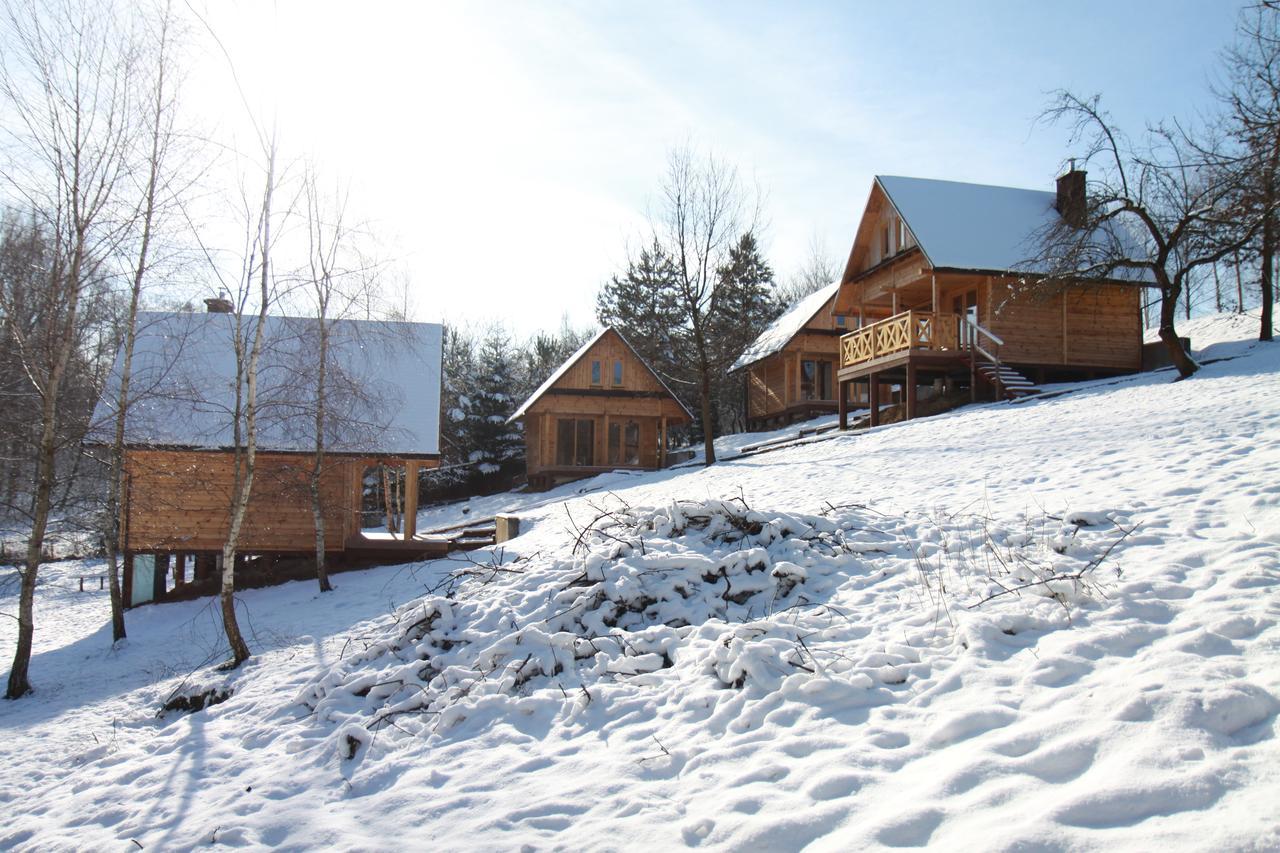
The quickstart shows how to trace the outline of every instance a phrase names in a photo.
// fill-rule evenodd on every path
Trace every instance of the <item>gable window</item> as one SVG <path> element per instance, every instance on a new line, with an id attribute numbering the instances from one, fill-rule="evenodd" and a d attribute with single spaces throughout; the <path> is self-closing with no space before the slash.
<path id="1" fill-rule="evenodd" d="M 891 252 L 891 226 L 887 225 L 883 228 L 882 237 L 882 257 L 886 258 L 890 256 Z"/>
<path id="2" fill-rule="evenodd" d="M 602 384 L 602 371 L 601 362 L 597 360 L 591 362 L 591 385 L 597 386 Z"/>
<path id="3" fill-rule="evenodd" d="M 897 220 L 898 232 L 898 245 L 900 249 L 908 244 L 908 235 L 904 220 L 900 219 Z"/>
<path id="4" fill-rule="evenodd" d="M 619 360 L 614 361 L 612 384 L 615 386 L 621 386 L 623 383 L 623 362 Z"/>
<path id="5" fill-rule="evenodd" d="M 592 466 L 594 462 L 594 421 L 590 419 L 581 419 L 563 418 L 557 420 L 556 449 L 556 465 L 561 466 Z"/>

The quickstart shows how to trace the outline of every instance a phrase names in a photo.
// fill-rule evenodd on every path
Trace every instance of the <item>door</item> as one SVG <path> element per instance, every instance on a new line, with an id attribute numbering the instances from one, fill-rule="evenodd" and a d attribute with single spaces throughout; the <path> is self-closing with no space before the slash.
<path id="1" fill-rule="evenodd" d="M 954 314 L 965 319 L 968 323 L 960 323 L 959 329 L 958 346 L 964 349 L 971 348 L 974 343 L 975 333 L 973 327 L 978 325 L 978 295 L 977 288 L 972 289 L 956 295 L 953 299 L 952 309 Z"/>

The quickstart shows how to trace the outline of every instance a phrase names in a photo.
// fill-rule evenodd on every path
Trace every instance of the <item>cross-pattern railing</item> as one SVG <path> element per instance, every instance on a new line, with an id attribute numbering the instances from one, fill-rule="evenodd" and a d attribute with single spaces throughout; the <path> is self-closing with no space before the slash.
<path id="1" fill-rule="evenodd" d="M 891 354 L 912 349 L 937 350 L 954 350 L 958 348 L 959 315 L 941 312 L 907 311 L 869 325 L 841 337 L 841 367 L 849 367 Z"/>

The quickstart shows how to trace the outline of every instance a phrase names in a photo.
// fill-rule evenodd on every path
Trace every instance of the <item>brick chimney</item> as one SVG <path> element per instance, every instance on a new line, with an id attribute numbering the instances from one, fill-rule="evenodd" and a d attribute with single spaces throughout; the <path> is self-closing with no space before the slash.
<path id="1" fill-rule="evenodd" d="M 1083 227 L 1087 220 L 1086 171 L 1075 169 L 1073 160 L 1071 168 L 1068 172 L 1057 178 L 1057 190 L 1056 209 L 1065 221 L 1073 227 Z"/>
<path id="2" fill-rule="evenodd" d="M 203 299 L 208 313 L 226 313 L 228 314 L 233 312 L 233 306 L 230 300 L 220 294 L 220 296 Z"/>

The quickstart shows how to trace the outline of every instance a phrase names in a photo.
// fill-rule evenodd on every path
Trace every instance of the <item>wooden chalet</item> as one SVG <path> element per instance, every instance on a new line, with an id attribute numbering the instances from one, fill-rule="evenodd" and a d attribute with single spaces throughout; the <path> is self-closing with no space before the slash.
<path id="1" fill-rule="evenodd" d="M 875 425 L 884 417 L 911 418 L 975 399 L 1010 398 L 1034 392 L 1039 383 L 1138 371 L 1142 366 L 1141 281 L 1083 282 L 1053 289 L 1037 287 L 1036 258 L 1042 236 L 1061 218 L 1083 217 L 1085 172 L 1074 170 L 1058 179 L 1057 193 L 935 180 L 884 176 L 876 177 L 831 311 L 847 318 L 851 330 L 840 338 L 837 393 L 842 427 L 847 427 L 849 409 L 866 405 L 865 423 Z"/>
<path id="2" fill-rule="evenodd" d="M 211 299 L 210 313 L 149 313 L 141 315 L 131 374 L 131 399 L 125 430 L 124 488 L 120 522 L 127 607 L 180 591 L 195 594 L 212 590 L 220 573 L 221 551 L 229 533 L 231 496 L 235 477 L 233 316 L 225 302 Z M 416 535 L 418 469 L 438 466 L 442 328 L 435 324 L 331 321 L 327 384 L 326 452 L 320 481 L 328 560 L 337 567 L 346 562 L 394 562 L 446 551 L 448 544 Z M 257 455 L 250 500 L 239 538 L 237 560 L 261 580 L 292 558 L 314 559 L 315 539 L 309 481 L 314 458 L 316 321 L 308 319 L 268 317 L 259 371 Z M 403 525 L 394 533 L 365 528 L 366 497 L 380 494 L 369 474 L 383 465 L 396 471 L 403 490 Z M 95 413 L 90 442 L 108 445 L 114 430 L 120 358 Z M 251 335 L 256 318 L 244 318 Z"/>
<path id="3" fill-rule="evenodd" d="M 616 469 L 653 469 L 667 467 L 670 427 L 690 422 L 692 415 L 617 329 L 605 328 L 573 354 L 519 408 L 509 421 L 524 421 L 528 480 L 534 488 L 548 488 L 556 484 Z"/>
<path id="4" fill-rule="evenodd" d="M 832 310 L 841 283 L 835 282 L 799 301 L 776 320 L 742 353 L 729 370 L 743 372 L 747 428 L 752 430 L 767 429 L 823 414 L 833 414 L 837 411 L 836 380 L 839 357 L 839 337 L 848 330 L 848 317 Z"/>

